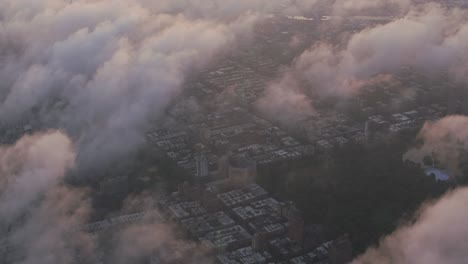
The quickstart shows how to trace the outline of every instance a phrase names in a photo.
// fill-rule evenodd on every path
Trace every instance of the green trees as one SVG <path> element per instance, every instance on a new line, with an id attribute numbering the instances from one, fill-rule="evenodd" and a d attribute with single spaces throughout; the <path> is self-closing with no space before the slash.
<path id="1" fill-rule="evenodd" d="M 399 139 L 394 141 L 367 147 L 359 145 L 351 145 L 334 151 L 330 157 L 333 162 L 327 162 L 328 166 L 324 166 L 322 162 L 314 162 L 308 166 L 291 168 L 287 171 L 283 171 L 282 184 L 269 184 L 282 189 L 273 191 L 279 193 L 287 199 L 292 199 L 305 214 L 309 222 L 323 224 L 330 228 L 330 236 L 335 236 L 345 233 L 349 233 L 353 242 L 355 253 L 359 253 L 371 244 L 377 243 L 382 236 L 393 231 L 403 221 L 408 221 L 420 205 L 428 199 L 434 198 L 444 193 L 447 188 L 446 184 L 438 182 L 431 177 L 426 176 L 423 170 L 411 163 L 402 161 L 402 155 L 406 150 L 407 143 Z M 276 181 L 279 177 L 273 177 Z"/>

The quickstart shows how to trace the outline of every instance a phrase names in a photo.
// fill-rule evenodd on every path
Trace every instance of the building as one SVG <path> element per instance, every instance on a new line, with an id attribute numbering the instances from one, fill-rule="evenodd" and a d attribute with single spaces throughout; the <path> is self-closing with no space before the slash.
<path id="1" fill-rule="evenodd" d="M 217 259 L 217 263 L 222 264 L 264 264 L 271 260 L 273 256 L 266 251 L 257 251 L 253 248 L 249 246 L 250 247 L 246 247 L 227 253 L 218 255 L 216 258 Z"/>
<path id="2" fill-rule="evenodd" d="M 170 205 L 167 210 L 170 218 L 179 221 L 192 217 L 202 215 L 206 213 L 207 213 L 206 209 L 201 206 L 199 202 L 193 201 L 185 201 L 187 202 L 177 203 L 179 204 Z"/>
<path id="3" fill-rule="evenodd" d="M 253 234 L 262 233 L 268 238 L 272 238 L 276 236 L 284 234 L 286 232 L 286 228 L 282 220 L 282 218 L 274 214 L 266 215 L 256 219 L 250 221 L 247 225 L 248 230 Z"/>
<path id="4" fill-rule="evenodd" d="M 114 228 L 120 228 L 124 226 L 140 223 L 146 220 L 152 219 L 160 217 L 157 211 L 152 210 L 148 211 L 130 214 L 122 215 L 86 224 L 80 228 L 84 231 L 95 234 Z"/>
<path id="5" fill-rule="evenodd" d="M 227 164 L 227 177 L 229 181 L 233 184 L 237 186 L 241 186 L 250 183 L 255 182 L 257 175 L 257 167 L 255 161 L 249 160 L 243 157 L 230 157 L 226 160 Z"/>
<path id="6" fill-rule="evenodd" d="M 178 194 L 185 199 L 190 200 L 200 200 L 202 196 L 203 187 L 200 183 L 190 184 L 189 182 L 185 181 L 185 182 L 179 185 L 178 188 Z"/>
<path id="7" fill-rule="evenodd" d="M 223 209 L 223 204 L 221 201 L 218 197 L 218 192 L 212 188 L 207 188 L 203 191 L 202 195 L 201 200 L 203 206 L 210 212 L 215 212 Z"/>
<path id="8" fill-rule="evenodd" d="M 279 202 L 272 198 L 266 198 L 258 201 L 254 201 L 245 206 L 240 206 L 232 209 L 234 216 L 243 223 L 245 223 L 249 221 L 260 217 L 266 215 L 270 215 L 276 213 L 280 204 Z"/>
<path id="9" fill-rule="evenodd" d="M 288 214 L 288 230 L 287 232 L 288 238 L 302 245 L 303 241 L 304 241 L 305 227 L 305 223 L 300 212 L 296 209 L 296 210 Z"/>
<path id="10" fill-rule="evenodd" d="M 252 248 L 253 248 L 258 251 L 265 251 L 267 248 L 268 237 L 266 233 L 262 232 L 259 232 L 255 233 L 253 238 L 252 241 Z"/>
<path id="11" fill-rule="evenodd" d="M 251 244 L 252 236 L 240 225 L 230 227 L 214 231 L 208 233 L 200 239 L 203 244 L 210 248 L 220 251 L 230 251 L 238 249 L 247 246 Z"/>
<path id="12" fill-rule="evenodd" d="M 207 214 L 192 218 L 187 219 L 181 221 L 181 225 L 184 230 L 193 238 L 198 238 L 204 235 L 209 232 L 220 229 L 228 227 L 235 225 L 235 223 L 233 219 L 223 212 L 220 211 L 215 213 Z"/>
<path id="13" fill-rule="evenodd" d="M 268 246 L 270 251 L 274 256 L 275 257 L 281 260 L 287 260 L 294 257 L 299 256 L 303 253 L 303 249 L 297 242 L 293 241 L 286 237 L 280 237 L 269 241 Z"/>
<path id="14" fill-rule="evenodd" d="M 205 154 L 198 154 L 195 159 L 196 167 L 196 171 L 195 178 L 197 181 L 201 181 L 202 179 L 206 179 L 209 175 L 209 167 L 208 160 Z"/>
<path id="15" fill-rule="evenodd" d="M 324 243 L 311 252 L 308 253 L 291 259 L 290 262 L 292 264 L 314 264 L 325 263 L 329 263 L 329 258 L 330 250 L 332 247 L 333 243 L 334 242 L 331 241 Z"/>
<path id="16" fill-rule="evenodd" d="M 225 207 L 233 208 L 259 199 L 265 198 L 268 194 L 262 187 L 257 184 L 251 184 L 241 189 L 237 189 L 224 193 L 218 194 L 217 196 L 221 201 Z"/>

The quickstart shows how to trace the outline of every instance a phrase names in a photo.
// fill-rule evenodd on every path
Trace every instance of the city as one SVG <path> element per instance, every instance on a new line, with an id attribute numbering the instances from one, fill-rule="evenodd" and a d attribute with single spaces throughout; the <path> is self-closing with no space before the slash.
<path id="1" fill-rule="evenodd" d="M 410 0 L 375 1 L 357 0 L 311 1 L 304 0 L 200 1 L 132 1 L 86 0 L 8 1 L 0 4 L 0 194 L 0 263 L 141 263 L 156 264 L 169 263 L 270 264 L 463 263 L 468 260 L 463 244 L 468 238 L 464 225 L 468 168 L 468 94 L 466 78 L 468 71 L 468 2 L 461 0 L 434 1 Z"/>

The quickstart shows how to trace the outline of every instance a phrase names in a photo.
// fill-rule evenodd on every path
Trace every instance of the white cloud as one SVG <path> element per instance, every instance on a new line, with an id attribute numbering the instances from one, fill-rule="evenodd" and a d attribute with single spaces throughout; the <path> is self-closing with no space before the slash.
<path id="1" fill-rule="evenodd" d="M 392 234 L 382 239 L 378 247 L 368 249 L 364 254 L 353 261 L 352 264 L 368 264 L 372 263 L 391 264 L 436 264 L 440 263 L 451 264 L 460 264 L 468 262 L 468 252 L 466 249 L 466 242 L 468 238 L 468 229 L 466 225 L 468 218 L 467 208 L 468 200 L 468 188 L 460 188 L 446 195 L 442 198 L 434 203 L 426 206 L 422 209 L 415 223 L 401 227 Z"/>

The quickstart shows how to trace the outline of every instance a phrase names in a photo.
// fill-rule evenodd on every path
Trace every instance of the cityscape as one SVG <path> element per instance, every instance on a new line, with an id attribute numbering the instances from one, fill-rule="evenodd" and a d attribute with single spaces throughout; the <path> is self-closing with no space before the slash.
<path id="1" fill-rule="evenodd" d="M 5 0 L 0 7 L 0 264 L 85 263 L 101 264 L 114 263 L 170 264 L 181 263 L 253 264 L 352 264 L 467 263 L 467 221 L 468 143 L 468 1 L 460 0 L 244 0 L 127 1 L 123 0 Z"/>

